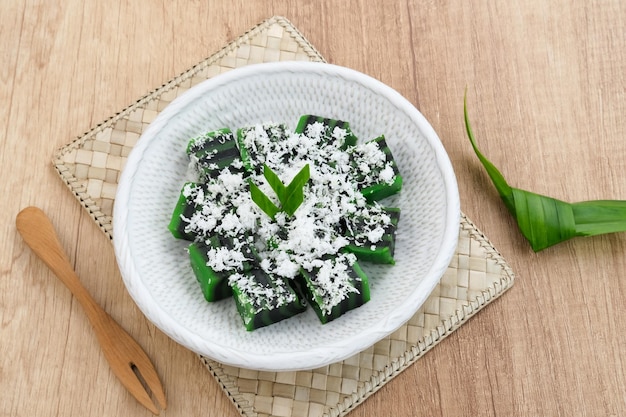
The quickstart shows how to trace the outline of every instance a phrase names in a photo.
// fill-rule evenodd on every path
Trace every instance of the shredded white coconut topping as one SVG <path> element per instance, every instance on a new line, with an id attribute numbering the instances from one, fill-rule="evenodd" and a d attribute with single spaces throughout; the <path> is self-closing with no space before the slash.
<path id="1" fill-rule="evenodd" d="M 359 188 L 379 183 L 392 183 L 396 175 L 385 154 L 376 143 L 370 142 L 343 149 L 347 131 L 336 126 L 330 133 L 322 123 L 316 122 L 308 126 L 304 134 L 293 133 L 280 124 L 264 123 L 243 130 L 243 143 L 248 161 L 236 160 L 217 175 L 206 179 L 205 184 L 188 184 L 182 192 L 187 199 L 199 208 L 187 221 L 187 230 L 205 238 L 217 233 L 231 237 L 254 236 L 254 247 L 260 259 L 260 267 L 265 273 L 292 279 L 305 270 L 314 278 L 318 293 L 324 300 L 323 311 L 328 312 L 352 292 L 358 292 L 353 284 L 356 274 L 351 274 L 351 266 L 357 260 L 354 255 L 341 253 L 341 249 L 351 243 L 369 247 L 380 241 L 391 220 L 379 204 L 366 202 Z M 310 180 L 304 188 L 304 201 L 290 218 L 280 211 L 273 220 L 253 202 L 250 196 L 248 181 L 252 181 L 268 196 L 274 196 L 262 173 L 263 163 L 270 167 L 286 185 L 308 163 L 310 168 Z M 275 307 L 293 301 L 279 289 L 255 285 L 251 277 L 239 270 L 246 259 L 240 247 L 232 249 L 218 248 L 209 252 L 210 266 L 216 271 L 233 269 L 238 270 L 229 280 L 254 297 L 274 300 Z M 243 172 L 242 166 L 248 167 L 251 172 Z"/>

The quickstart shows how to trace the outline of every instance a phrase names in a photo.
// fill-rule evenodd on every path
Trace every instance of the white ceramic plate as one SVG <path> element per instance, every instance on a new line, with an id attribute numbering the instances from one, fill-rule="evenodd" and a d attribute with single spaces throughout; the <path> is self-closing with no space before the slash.
<path id="1" fill-rule="evenodd" d="M 283 62 L 253 65 L 229 71 L 191 88 L 162 111 L 141 137 L 128 159 L 119 183 L 114 210 L 114 245 L 122 276 L 131 296 L 149 320 L 177 342 L 198 353 L 225 364 L 252 369 L 281 371 L 317 368 L 344 359 L 369 347 L 401 326 L 419 309 L 431 292 L 447 267 L 456 247 L 460 212 L 457 184 L 448 156 L 435 132 L 418 110 L 399 94 L 379 81 L 356 71 L 328 64 L 301 62 Z M 384 134 L 404 178 L 403 190 L 383 204 L 401 208 L 394 267 L 361 263 L 370 279 L 372 301 L 325 325 L 321 325 L 310 307 L 305 313 L 250 333 L 244 329 L 232 299 L 207 304 L 192 272 L 186 252 L 187 243 L 173 238 L 166 228 L 184 181 L 188 160 L 184 150 L 189 138 L 206 131 L 226 127 L 233 129 L 268 121 L 285 123 L 294 129 L 301 114 L 313 114 L 348 121 L 359 139 L 365 141 Z"/>

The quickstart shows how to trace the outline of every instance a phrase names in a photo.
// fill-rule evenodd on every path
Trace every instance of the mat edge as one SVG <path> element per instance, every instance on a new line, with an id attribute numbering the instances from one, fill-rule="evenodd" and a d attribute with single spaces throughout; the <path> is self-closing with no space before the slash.
<path id="1" fill-rule="evenodd" d="M 66 185 L 105 234 L 112 240 L 112 227 L 110 217 L 103 213 L 87 193 L 86 187 L 79 187 L 74 184 L 79 181 L 70 171 L 63 161 L 63 156 L 76 149 L 138 108 L 153 100 L 217 61 L 249 40 L 275 24 L 282 26 L 312 60 L 326 62 L 322 56 L 288 19 L 277 15 L 262 21 L 230 42 L 219 50 L 146 94 L 114 115 L 104 120 L 72 141 L 56 150 L 52 160 L 53 167 Z M 478 241 L 489 257 L 503 269 L 499 280 L 494 282 L 478 296 L 447 319 L 442 320 L 439 325 L 402 355 L 391 360 L 391 364 L 372 377 L 361 391 L 346 397 L 342 402 L 331 408 L 323 417 L 342 417 L 362 403 L 397 375 L 406 369 L 486 306 L 498 298 L 513 285 L 515 278 L 513 271 L 488 239 L 462 212 L 460 227 L 470 232 L 470 236 Z M 198 354 L 201 361 L 210 372 L 243 417 L 256 417 L 257 413 L 239 391 L 234 382 L 223 370 L 222 365 Z"/>
<path id="2" fill-rule="evenodd" d="M 260 22 L 230 42 L 218 51 L 177 75 L 158 87 L 152 90 L 125 108 L 99 123 L 70 142 L 55 151 L 51 162 L 53 167 L 64 183 L 106 236 L 112 241 L 112 218 L 101 211 L 87 192 L 87 188 L 76 185 L 80 180 L 73 175 L 63 161 L 64 155 L 80 148 L 84 143 L 93 138 L 99 133 L 112 126 L 124 117 L 180 84 L 205 68 L 213 64 L 254 37 L 276 24 L 282 26 L 311 59 L 321 62 L 326 62 L 322 56 L 287 18 L 276 15 Z"/>
<path id="3" fill-rule="evenodd" d="M 338 404 L 330 408 L 322 417 L 343 417 L 366 400 L 394 378 L 409 367 L 479 312 L 511 288 L 515 280 L 515 274 L 501 254 L 486 236 L 465 214 L 461 213 L 460 228 L 469 232 L 471 238 L 476 240 L 486 253 L 486 257 L 494 261 L 502 269 L 500 277 L 473 299 L 446 319 L 444 319 L 428 334 L 398 357 L 391 359 L 390 364 L 374 375 L 356 392 L 347 396 Z M 198 354 L 201 361 L 214 377 L 216 381 L 243 417 L 254 417 L 258 415 L 250 404 L 240 393 L 234 380 L 222 370 L 222 364 Z"/>
<path id="4" fill-rule="evenodd" d="M 502 268 L 500 279 L 495 281 L 461 309 L 457 309 L 449 318 L 441 321 L 439 325 L 399 357 L 392 359 L 391 364 L 370 378 L 361 392 L 354 393 L 332 408 L 321 417 L 343 417 L 375 393 L 399 374 L 408 368 L 485 307 L 505 293 L 514 284 L 515 274 L 500 253 L 490 241 L 465 214 L 461 212 L 461 228 L 469 232 L 471 238 L 475 239 L 486 252 L 486 256 Z"/>

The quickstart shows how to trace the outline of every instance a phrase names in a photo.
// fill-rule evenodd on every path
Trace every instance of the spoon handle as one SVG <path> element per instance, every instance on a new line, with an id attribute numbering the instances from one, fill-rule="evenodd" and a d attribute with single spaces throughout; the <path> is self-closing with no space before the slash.
<path id="1" fill-rule="evenodd" d="M 96 324 L 104 311 L 91 296 L 79 280 L 75 272 L 50 220 L 42 210 L 36 207 L 27 207 L 18 214 L 16 220 L 17 229 L 27 244 L 33 251 L 55 274 L 73 294 L 83 307 L 93 326 Z"/>
<path id="2" fill-rule="evenodd" d="M 100 343 L 105 357 L 109 362 L 113 371 L 118 377 L 122 383 L 139 402 L 155 414 L 159 414 L 158 409 L 150 397 L 152 392 L 161 407 L 166 409 L 166 401 L 164 391 L 154 366 L 145 352 L 141 347 L 91 296 L 80 282 L 59 240 L 52 223 L 42 210 L 35 207 L 29 207 L 22 210 L 16 218 L 17 229 L 27 244 L 33 251 L 55 274 L 68 288 L 83 307 Z"/>

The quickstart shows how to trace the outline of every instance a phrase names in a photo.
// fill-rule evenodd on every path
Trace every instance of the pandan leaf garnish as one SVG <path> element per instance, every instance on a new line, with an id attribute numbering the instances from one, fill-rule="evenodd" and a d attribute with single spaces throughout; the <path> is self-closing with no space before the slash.
<path id="1" fill-rule="evenodd" d="M 274 219 L 276 214 L 280 212 L 280 208 L 276 206 L 270 198 L 264 194 L 254 182 L 250 181 L 249 182 L 251 198 L 259 208 L 271 218 Z"/>
<path id="2" fill-rule="evenodd" d="M 280 208 L 250 180 L 250 191 L 252 200 L 269 216 L 274 219 L 276 214 L 281 211 L 285 212 L 287 215 L 292 216 L 304 200 L 304 194 L 303 190 L 310 177 L 310 169 L 307 163 L 294 177 L 290 183 L 285 186 L 278 176 L 271 168 L 264 164 L 263 170 L 263 174 L 268 183 L 277 196 L 280 203 Z"/>
<path id="3" fill-rule="evenodd" d="M 516 220 L 520 230 L 536 253 L 544 249 L 577 236 L 591 236 L 626 231 L 626 201 L 620 200 L 598 200 L 569 203 L 550 197 L 512 187 L 508 184 L 498 169 L 479 151 L 470 125 L 467 108 L 467 95 L 464 99 L 464 115 L 466 131 L 475 153 L 490 177 L 505 205 Z"/>

